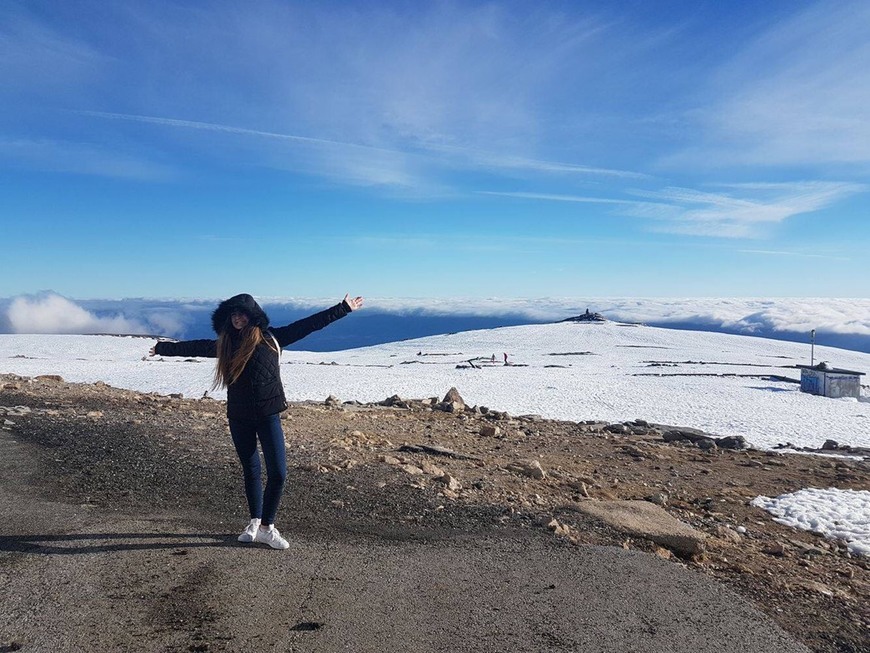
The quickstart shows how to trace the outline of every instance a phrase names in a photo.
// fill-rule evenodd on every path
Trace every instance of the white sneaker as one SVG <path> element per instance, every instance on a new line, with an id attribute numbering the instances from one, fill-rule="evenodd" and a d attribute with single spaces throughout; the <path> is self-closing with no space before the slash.
<path id="1" fill-rule="evenodd" d="M 255 538 L 255 542 L 267 544 L 274 549 L 287 549 L 289 545 L 288 541 L 282 537 L 277 529 L 271 524 L 268 529 L 269 530 L 258 527 L 256 533 Z"/>
<path id="2" fill-rule="evenodd" d="M 241 534 L 237 538 L 239 542 L 249 543 L 255 541 L 256 533 L 261 522 L 260 518 L 253 518 Z"/>

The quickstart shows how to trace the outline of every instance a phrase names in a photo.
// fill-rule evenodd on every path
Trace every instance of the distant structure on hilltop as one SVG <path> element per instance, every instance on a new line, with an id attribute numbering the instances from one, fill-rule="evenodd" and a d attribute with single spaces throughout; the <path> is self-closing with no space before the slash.
<path id="1" fill-rule="evenodd" d="M 577 316 L 567 318 L 561 321 L 564 322 L 605 322 L 608 320 L 601 314 L 596 312 L 592 312 L 587 308 L 585 313 Z"/>

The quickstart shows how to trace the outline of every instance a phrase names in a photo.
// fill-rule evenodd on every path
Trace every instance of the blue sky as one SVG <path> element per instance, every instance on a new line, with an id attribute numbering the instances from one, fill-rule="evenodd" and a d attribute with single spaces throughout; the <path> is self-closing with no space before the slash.
<path id="1" fill-rule="evenodd" d="M 870 290 L 870 5 L 866 2 L 381 2 L 53 2 L 7 0 L 0 5 L 0 216 L 4 245 L 0 298 L 51 290 L 71 298 L 220 297 L 244 291 L 272 297 L 340 297 L 347 291 L 374 297 L 768 296 L 867 297 Z"/>

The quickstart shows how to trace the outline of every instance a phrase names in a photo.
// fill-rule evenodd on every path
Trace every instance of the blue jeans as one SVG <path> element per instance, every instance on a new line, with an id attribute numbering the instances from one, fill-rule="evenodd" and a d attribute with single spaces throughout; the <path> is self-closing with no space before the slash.
<path id="1" fill-rule="evenodd" d="M 233 442 L 243 468 L 245 491 L 251 518 L 261 518 L 263 525 L 273 524 L 287 475 L 285 443 L 279 414 L 274 414 L 256 421 L 238 420 L 229 420 L 229 426 Z M 267 483 L 264 491 L 261 484 L 261 465 L 257 445 L 258 436 L 263 453 L 267 472 Z"/>

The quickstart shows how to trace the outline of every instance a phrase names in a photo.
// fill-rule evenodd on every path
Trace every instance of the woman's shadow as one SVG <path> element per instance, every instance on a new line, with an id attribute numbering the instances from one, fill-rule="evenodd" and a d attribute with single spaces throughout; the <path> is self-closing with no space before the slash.
<path id="1" fill-rule="evenodd" d="M 121 551 L 154 550 L 174 550 L 175 555 L 185 555 L 188 549 L 208 547 L 242 547 L 246 546 L 238 542 L 235 535 L 222 533 L 205 534 L 139 533 L 107 533 L 68 534 L 0 535 L 0 551 L 35 554 L 64 555 L 102 553 Z"/>

